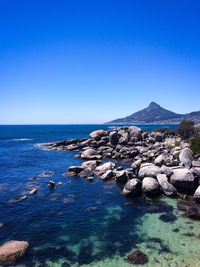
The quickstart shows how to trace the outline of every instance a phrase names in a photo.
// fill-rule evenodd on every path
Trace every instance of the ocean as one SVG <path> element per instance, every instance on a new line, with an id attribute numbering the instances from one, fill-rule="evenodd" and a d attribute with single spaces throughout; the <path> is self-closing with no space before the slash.
<path id="1" fill-rule="evenodd" d="M 122 187 L 111 181 L 104 182 L 95 177 L 93 183 L 89 183 L 86 179 L 78 177 L 67 177 L 63 175 L 71 165 L 80 165 L 82 160 L 74 157 L 78 151 L 67 152 L 63 151 L 49 151 L 42 148 L 40 144 L 52 141 L 67 139 L 87 137 L 90 132 L 97 129 L 111 129 L 112 125 L 38 125 L 16 126 L 0 126 L 0 221 L 3 225 L 0 229 L 0 244 L 10 240 L 25 240 L 30 243 L 29 252 L 12 266 L 51 267 L 85 266 L 118 267 L 132 266 L 127 262 L 127 255 L 134 250 L 140 250 L 148 255 L 149 261 L 143 266 L 190 266 L 194 267 L 199 266 L 200 232 L 200 223 L 184 217 L 182 212 L 176 208 L 177 200 L 162 196 L 153 200 L 142 197 L 135 199 L 124 198 L 121 193 Z M 38 192 L 19 202 L 14 201 L 29 192 L 32 187 L 38 187 Z M 52 189 L 47 186 L 49 179 L 63 184 Z M 46 178 L 38 176 L 45 171 L 52 171 L 54 176 Z M 158 127 L 158 125 L 141 125 L 142 128 L 148 131 Z M 162 219 L 173 215 L 173 220 Z M 118 162 L 118 167 L 126 163 Z"/>

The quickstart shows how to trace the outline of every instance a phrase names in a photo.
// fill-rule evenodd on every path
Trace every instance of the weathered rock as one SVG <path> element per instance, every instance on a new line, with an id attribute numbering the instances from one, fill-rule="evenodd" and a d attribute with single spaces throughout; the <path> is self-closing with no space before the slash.
<path id="1" fill-rule="evenodd" d="M 129 140 L 129 136 L 128 132 L 125 132 L 119 139 L 118 143 L 121 145 L 126 145 L 127 144 Z"/>
<path id="2" fill-rule="evenodd" d="M 0 264 L 10 264 L 14 263 L 17 259 L 23 256 L 26 252 L 29 246 L 29 243 L 25 241 L 9 241 L 0 246 Z"/>
<path id="3" fill-rule="evenodd" d="M 32 188 L 29 192 L 29 195 L 32 195 L 37 193 L 37 188 L 36 187 Z"/>
<path id="4" fill-rule="evenodd" d="M 156 178 L 159 173 L 161 173 L 161 171 L 160 167 L 153 165 L 148 165 L 146 166 L 141 166 L 138 174 L 139 178 L 150 177 Z"/>
<path id="5" fill-rule="evenodd" d="M 68 176 L 71 177 L 76 176 L 78 175 L 74 172 L 67 172 L 62 175 L 64 176 Z"/>
<path id="6" fill-rule="evenodd" d="M 125 185 L 123 189 L 122 194 L 126 196 L 137 196 L 141 194 L 142 190 L 141 191 L 142 185 L 142 184 L 140 180 L 136 178 L 129 180 Z"/>
<path id="7" fill-rule="evenodd" d="M 78 174 L 80 175 L 78 176 L 82 177 L 86 177 L 93 176 L 94 172 L 94 169 L 93 169 L 89 167 L 86 168 Z"/>
<path id="8" fill-rule="evenodd" d="M 105 136 L 106 135 L 106 131 L 104 130 L 97 130 L 95 131 L 94 131 L 90 133 L 90 137 L 98 141 L 102 138 L 101 137 Z"/>
<path id="9" fill-rule="evenodd" d="M 113 176 L 113 171 L 111 170 L 107 170 L 105 173 L 100 176 L 100 179 L 104 180 L 108 180 L 112 178 Z"/>
<path id="10" fill-rule="evenodd" d="M 120 170 L 122 171 L 117 171 L 113 172 L 115 173 L 115 178 L 116 182 L 123 183 L 127 182 L 127 178 L 126 171 L 124 170 Z"/>
<path id="11" fill-rule="evenodd" d="M 96 167 L 95 171 L 95 175 L 100 176 L 108 170 L 113 170 L 115 166 L 115 164 L 111 162 L 107 162 L 103 164 L 97 167 Z"/>
<path id="12" fill-rule="evenodd" d="M 180 162 L 188 169 L 191 167 L 193 159 L 193 153 L 191 149 L 187 147 L 185 148 L 180 152 L 179 157 Z"/>
<path id="13" fill-rule="evenodd" d="M 8 203 L 9 203 L 13 204 L 18 203 L 26 199 L 27 199 L 27 195 L 25 194 L 26 195 L 18 196 L 17 198 L 9 200 Z"/>
<path id="14" fill-rule="evenodd" d="M 97 151 L 91 148 L 90 148 L 86 150 L 81 153 L 81 158 L 83 159 L 87 159 L 85 160 L 90 159 L 101 159 L 102 157 L 101 155 L 97 153 Z"/>
<path id="15" fill-rule="evenodd" d="M 69 172 L 76 172 L 74 173 L 79 174 L 82 170 L 83 172 L 83 167 L 81 166 L 70 166 L 68 169 Z"/>
<path id="16" fill-rule="evenodd" d="M 56 184 L 54 181 L 49 181 L 48 184 L 49 189 L 50 188 L 54 188 Z"/>
<path id="17" fill-rule="evenodd" d="M 194 193 L 193 197 L 195 201 L 199 203 L 200 201 L 200 186 L 198 186 L 198 187 Z"/>
<path id="18" fill-rule="evenodd" d="M 164 175 L 165 173 L 167 177 L 170 177 L 173 173 L 173 171 L 171 170 L 172 169 L 164 165 L 162 165 L 161 167 L 161 171 Z"/>
<path id="19" fill-rule="evenodd" d="M 166 158 L 164 154 L 163 154 L 159 155 L 159 156 L 155 158 L 154 164 L 157 166 L 161 167 L 164 163 L 166 160 Z"/>
<path id="20" fill-rule="evenodd" d="M 185 168 L 176 168 L 178 169 L 173 169 L 173 173 L 171 177 L 170 178 L 170 182 L 181 192 L 187 193 L 191 193 L 195 188 L 197 185 L 197 181 L 191 171 Z"/>
<path id="21" fill-rule="evenodd" d="M 195 167 L 200 168 L 200 161 L 198 160 L 199 161 L 195 160 L 197 161 L 192 161 L 192 166 Z"/>
<path id="22" fill-rule="evenodd" d="M 149 196 L 155 196 L 159 194 L 160 192 L 160 187 L 156 179 L 155 179 L 151 177 L 145 177 L 142 182 L 142 189 L 145 194 Z"/>
<path id="23" fill-rule="evenodd" d="M 128 254 L 128 262 L 132 264 L 144 264 L 148 262 L 148 257 L 147 255 L 140 251 L 136 251 L 132 252 L 129 256 Z"/>
<path id="24" fill-rule="evenodd" d="M 89 182 L 93 182 L 94 178 L 93 176 L 89 176 L 91 177 L 87 177 L 86 180 Z"/>
<path id="25" fill-rule="evenodd" d="M 110 131 L 109 138 L 110 144 L 114 146 L 118 144 L 119 137 L 118 136 L 117 132 L 115 131 L 111 132 Z"/>
<path id="26" fill-rule="evenodd" d="M 161 192 L 162 190 L 164 194 L 168 196 L 175 196 L 177 195 L 177 191 L 175 187 L 171 184 L 168 181 L 166 174 L 158 174 L 157 176 L 157 180 L 161 188 Z"/>
<path id="27" fill-rule="evenodd" d="M 93 170 L 95 169 L 98 164 L 99 163 L 95 160 L 88 160 L 90 161 L 86 161 L 82 163 L 81 167 L 84 169 L 89 167 L 90 168 Z"/>
<path id="28" fill-rule="evenodd" d="M 44 178 L 50 177 L 54 175 L 54 172 L 52 171 L 45 171 L 41 172 L 38 176 Z"/>

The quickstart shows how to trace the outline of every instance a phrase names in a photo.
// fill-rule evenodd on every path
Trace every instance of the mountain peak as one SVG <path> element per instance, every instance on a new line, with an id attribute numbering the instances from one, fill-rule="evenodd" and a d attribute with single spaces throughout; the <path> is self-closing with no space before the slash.
<path id="1" fill-rule="evenodd" d="M 148 107 L 151 108 L 157 108 L 161 106 L 155 102 L 151 102 Z"/>

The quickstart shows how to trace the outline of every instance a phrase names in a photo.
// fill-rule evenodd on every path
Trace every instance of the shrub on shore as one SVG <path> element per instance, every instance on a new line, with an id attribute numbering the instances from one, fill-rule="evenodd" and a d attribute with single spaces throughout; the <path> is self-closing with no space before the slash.
<path id="1" fill-rule="evenodd" d="M 190 147 L 194 154 L 200 154 L 200 135 L 193 137 L 190 141 Z"/>
<path id="2" fill-rule="evenodd" d="M 183 120 L 178 126 L 176 131 L 178 135 L 180 135 L 182 139 L 187 139 L 193 136 L 195 132 L 194 123 L 193 121 L 187 120 Z"/>

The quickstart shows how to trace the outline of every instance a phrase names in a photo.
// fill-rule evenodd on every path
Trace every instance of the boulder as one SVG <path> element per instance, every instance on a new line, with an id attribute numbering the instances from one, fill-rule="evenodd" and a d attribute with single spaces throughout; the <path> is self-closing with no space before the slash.
<path id="1" fill-rule="evenodd" d="M 95 131 L 94 131 L 90 133 L 90 137 L 98 141 L 102 138 L 101 137 L 105 136 L 106 135 L 106 131 L 104 130 L 97 130 Z"/>
<path id="2" fill-rule="evenodd" d="M 192 166 L 198 168 L 200 168 L 200 161 L 196 160 L 197 161 L 192 161 Z"/>
<path id="3" fill-rule="evenodd" d="M 121 145 L 126 145 L 127 144 L 129 140 L 129 136 L 128 132 L 125 132 L 119 139 L 118 143 Z"/>
<path id="4" fill-rule="evenodd" d="M 56 184 L 54 181 L 49 181 L 48 184 L 49 189 L 50 188 L 54 188 Z"/>
<path id="5" fill-rule="evenodd" d="M 98 164 L 99 163 L 95 160 L 88 160 L 90 161 L 86 161 L 82 163 L 81 167 L 84 169 L 89 167 L 90 168 L 93 170 L 95 169 Z"/>
<path id="6" fill-rule="evenodd" d="M 122 183 L 126 183 L 127 181 L 127 175 L 125 170 L 120 170 L 122 171 L 117 171 L 113 172 L 115 173 L 115 178 L 116 182 Z"/>
<path id="7" fill-rule="evenodd" d="M 88 177 L 93 176 L 94 172 L 94 169 L 90 168 L 92 167 L 88 167 L 86 168 L 78 174 L 80 175 L 78 176 L 83 177 Z"/>
<path id="8" fill-rule="evenodd" d="M 74 173 L 79 174 L 83 169 L 83 167 L 81 166 L 70 166 L 68 169 L 69 172 L 76 172 Z"/>
<path id="9" fill-rule="evenodd" d="M 162 165 L 161 168 L 161 172 L 167 176 L 168 177 L 170 177 L 173 173 L 173 171 L 171 170 L 172 169 L 164 165 Z"/>
<path id="10" fill-rule="evenodd" d="M 177 191 L 175 187 L 171 184 L 168 181 L 166 174 L 158 174 L 157 176 L 157 180 L 161 188 L 161 192 L 162 190 L 164 194 L 168 196 L 175 196 L 177 195 Z"/>
<path id="11" fill-rule="evenodd" d="M 160 187 L 156 179 L 155 179 L 151 177 L 145 177 L 142 182 L 142 189 L 145 194 L 149 196 L 155 196 L 159 194 L 160 192 Z"/>
<path id="12" fill-rule="evenodd" d="M 191 171 L 185 168 L 176 168 L 178 169 L 173 169 L 173 173 L 171 177 L 170 176 L 170 181 L 180 192 L 185 193 L 189 193 L 193 192 L 193 191 L 197 185 L 197 181 Z"/>
<path id="13" fill-rule="evenodd" d="M 85 150 L 81 153 L 81 158 L 84 159 L 95 159 L 93 160 L 97 159 L 101 159 L 102 157 L 103 156 L 99 155 L 95 149 L 90 148 Z"/>
<path id="14" fill-rule="evenodd" d="M 118 136 L 117 132 L 115 131 L 111 131 L 113 132 L 110 132 L 109 136 L 109 140 L 110 144 L 114 146 L 118 144 L 119 137 Z"/>
<path id="15" fill-rule="evenodd" d="M 166 160 L 166 158 L 164 154 L 163 154 L 159 155 L 159 156 L 155 158 L 154 163 L 155 165 L 161 167 L 164 163 Z"/>
<path id="16" fill-rule="evenodd" d="M 125 185 L 123 189 L 122 194 L 126 196 L 136 196 L 140 195 L 142 191 L 141 192 L 142 185 L 141 181 L 139 179 L 135 178 L 130 180 L 125 184 Z"/>
<path id="17" fill-rule="evenodd" d="M 190 169 L 191 165 L 192 165 L 193 157 L 193 153 L 191 149 L 187 147 L 185 148 L 180 152 L 179 157 L 180 162 L 188 169 Z"/>
<path id="18" fill-rule="evenodd" d="M 107 162 L 103 164 L 97 167 L 96 167 L 95 171 L 95 175 L 100 176 L 108 170 L 113 170 L 115 166 L 115 164 L 111 162 Z"/>
<path id="19" fill-rule="evenodd" d="M 113 171 L 111 170 L 107 170 L 105 173 L 100 176 L 100 179 L 104 180 L 108 180 L 113 177 Z"/>
<path id="20" fill-rule="evenodd" d="M 10 264 L 14 263 L 17 259 L 23 256 L 26 252 L 29 246 L 29 243 L 25 241 L 9 241 L 0 246 L 0 264 Z"/>
<path id="21" fill-rule="evenodd" d="M 143 167 L 142 165 L 141 167 L 138 174 L 139 178 L 150 177 L 156 178 L 159 173 L 161 173 L 161 168 L 157 166 L 153 165 L 148 165 Z"/>
<path id="22" fill-rule="evenodd" d="M 194 193 L 193 198 L 196 202 L 198 202 L 199 204 L 200 200 L 200 187 L 199 185 Z"/>

